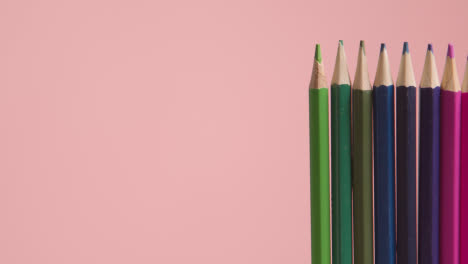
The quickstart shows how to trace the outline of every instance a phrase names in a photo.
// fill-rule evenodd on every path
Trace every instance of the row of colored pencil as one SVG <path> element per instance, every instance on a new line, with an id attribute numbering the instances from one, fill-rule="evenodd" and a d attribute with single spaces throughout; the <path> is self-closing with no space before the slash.
<path id="1" fill-rule="evenodd" d="M 314 64 L 309 90 L 310 136 L 312 260 L 312 264 L 350 264 L 354 263 L 367 264 L 376 263 L 381 264 L 412 263 L 449 264 L 468 263 L 468 63 L 462 87 L 459 83 L 455 62 L 453 46 L 449 44 L 442 82 L 439 82 L 432 44 L 428 46 L 421 82 L 417 89 L 408 43 L 404 43 L 401 61 L 395 88 L 391 74 L 385 44 L 381 45 L 374 86 L 370 84 L 364 41 L 360 45 L 354 82 L 352 86 L 343 45 L 340 40 L 330 89 L 330 109 L 331 139 L 329 143 L 329 90 L 323 67 L 320 46 L 316 45 Z M 331 170 L 331 237 L 330 232 L 330 185 L 329 167 Z M 419 94 L 419 109 L 415 106 Z M 419 168 L 419 182 L 417 178 L 417 168 Z"/>

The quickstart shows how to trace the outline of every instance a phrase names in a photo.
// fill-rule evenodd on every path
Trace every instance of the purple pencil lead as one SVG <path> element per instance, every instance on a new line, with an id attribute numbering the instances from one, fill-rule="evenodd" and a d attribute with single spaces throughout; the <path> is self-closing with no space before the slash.
<path id="1" fill-rule="evenodd" d="M 454 48 L 452 44 L 449 44 L 448 47 L 447 56 L 453 59 L 454 57 Z"/>

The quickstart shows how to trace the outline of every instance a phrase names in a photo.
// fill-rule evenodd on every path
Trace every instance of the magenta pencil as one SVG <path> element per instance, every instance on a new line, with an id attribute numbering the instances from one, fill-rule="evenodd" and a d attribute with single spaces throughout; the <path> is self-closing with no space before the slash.
<path id="1" fill-rule="evenodd" d="M 440 264 L 459 264 L 459 232 L 460 188 L 460 129 L 461 107 L 461 92 L 454 55 L 453 46 L 449 44 L 445 67 L 441 85 L 440 106 L 440 217 L 440 228 L 439 232 L 440 236 Z"/>
<path id="2" fill-rule="evenodd" d="M 460 263 L 468 263 L 468 59 L 467 61 L 465 72 L 462 86 L 461 101 L 461 136 L 460 140 L 461 144 L 460 157 L 460 162 L 461 166 L 460 171 Z"/>

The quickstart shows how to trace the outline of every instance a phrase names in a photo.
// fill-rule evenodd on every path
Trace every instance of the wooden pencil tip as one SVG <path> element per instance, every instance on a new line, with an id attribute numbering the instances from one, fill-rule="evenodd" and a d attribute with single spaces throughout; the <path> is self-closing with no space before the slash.
<path id="1" fill-rule="evenodd" d="M 409 53 L 409 51 L 408 42 L 404 42 L 403 49 L 402 55 L 403 54 L 404 56 L 405 53 Z"/>
<path id="2" fill-rule="evenodd" d="M 360 42 L 360 48 L 362 51 L 365 56 L 365 43 L 362 39 Z"/>
<path id="3" fill-rule="evenodd" d="M 452 44 L 448 44 L 447 56 L 443 76 L 441 84 L 441 89 L 444 90 L 452 91 L 457 92 L 461 90 L 459 81 L 458 77 L 457 68 L 455 63 L 454 52 L 454 48 Z"/>
<path id="4" fill-rule="evenodd" d="M 321 49 L 320 44 L 316 44 L 315 51 L 315 57 L 314 55 L 315 60 L 319 62 L 320 64 L 322 61 Z"/>
<path id="5" fill-rule="evenodd" d="M 423 88 L 434 88 L 440 86 L 439 78 L 437 73 L 437 69 L 433 52 L 433 48 L 432 44 L 428 44 L 425 61 L 424 64 L 423 72 L 421 78 L 420 87 Z"/>
<path id="6" fill-rule="evenodd" d="M 383 52 L 386 48 L 386 47 L 385 43 L 381 43 L 380 52 Z"/>
<path id="7" fill-rule="evenodd" d="M 396 81 L 397 86 L 405 86 L 407 87 L 412 86 L 416 87 L 416 82 L 414 78 L 414 73 L 412 64 L 409 51 L 409 47 L 408 42 L 404 42 L 402 56 L 398 73 L 397 82 Z"/>
<path id="8" fill-rule="evenodd" d="M 343 46 L 344 44 L 343 45 L 343 40 L 339 40 L 339 44 Z"/>
<path id="9" fill-rule="evenodd" d="M 448 47 L 447 56 L 453 59 L 454 57 L 454 48 L 452 44 L 449 44 Z"/>

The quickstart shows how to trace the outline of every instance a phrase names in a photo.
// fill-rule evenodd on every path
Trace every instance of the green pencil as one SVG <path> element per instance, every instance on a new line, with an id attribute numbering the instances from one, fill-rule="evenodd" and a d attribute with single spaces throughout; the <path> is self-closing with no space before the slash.
<path id="1" fill-rule="evenodd" d="M 312 76 L 309 88 L 309 107 L 310 129 L 310 174 L 311 208 L 311 227 L 312 263 L 317 264 L 330 264 L 330 213 L 329 190 L 329 162 L 328 97 L 328 89 L 322 61 L 320 45 L 316 45 Z"/>
<path id="2" fill-rule="evenodd" d="M 373 264 L 373 221 L 372 198 L 372 87 L 369 79 L 367 61 L 365 52 L 364 41 L 361 41 L 360 46 L 356 71 L 354 80 L 352 93 L 353 107 L 353 169 L 352 173 L 353 181 L 353 197 L 354 219 L 354 257 L 355 263 L 364 264 Z"/>
<path id="3" fill-rule="evenodd" d="M 334 72 L 331 84 L 331 149 L 332 204 L 332 259 L 334 264 L 352 264 L 352 221 L 351 166 L 351 84 L 344 50 L 343 41 L 339 41 Z"/>

